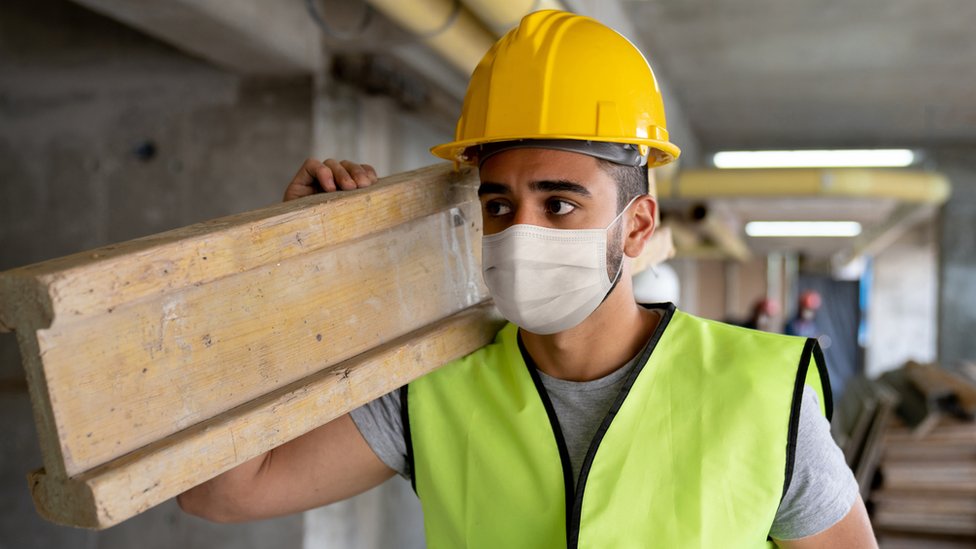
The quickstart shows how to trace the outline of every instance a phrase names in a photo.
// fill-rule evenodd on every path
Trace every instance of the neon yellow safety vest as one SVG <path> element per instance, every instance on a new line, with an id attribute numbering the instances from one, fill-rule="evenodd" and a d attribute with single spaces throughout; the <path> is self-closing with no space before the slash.
<path id="1" fill-rule="evenodd" d="M 578 479 L 573 479 L 567 449 L 551 404 L 530 356 L 523 350 L 515 325 L 503 327 L 493 343 L 410 384 L 403 392 L 404 425 L 414 485 L 424 509 L 427 544 L 433 548 L 729 548 L 774 546 L 767 536 L 792 472 L 803 384 L 812 385 L 828 418 L 831 402 L 824 361 L 815 340 L 771 334 L 700 319 L 661 304 L 662 319 L 590 445 Z"/>

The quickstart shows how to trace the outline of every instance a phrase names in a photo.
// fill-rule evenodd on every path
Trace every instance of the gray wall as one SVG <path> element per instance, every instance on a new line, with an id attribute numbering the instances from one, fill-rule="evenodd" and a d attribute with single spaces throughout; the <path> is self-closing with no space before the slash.
<path id="1" fill-rule="evenodd" d="M 865 360 L 865 375 L 875 379 L 886 371 L 901 367 L 908 360 L 924 363 L 934 361 L 937 355 L 938 263 L 936 224 L 935 220 L 920 225 L 905 234 L 890 246 L 873 258 L 872 267 L 873 276 L 871 297 L 868 312 L 868 343 Z"/>
<path id="2" fill-rule="evenodd" d="M 244 78 L 216 68 L 64 0 L 8 0 L 0 4 L 0 266 L 2 270 L 278 202 L 286 183 L 313 149 L 315 126 L 337 128 L 336 120 L 313 116 L 313 104 L 322 105 L 310 78 L 270 79 Z M 419 507 L 407 483 L 398 479 L 349 502 L 301 515 L 246 525 L 216 525 L 184 515 L 172 501 L 104 532 L 92 532 L 51 525 L 36 516 L 25 479 L 26 473 L 42 464 L 14 335 L 0 335 L 0 549 L 63 548 L 206 548 L 389 547 L 398 535 L 412 547 L 423 546 Z M 350 152 L 392 172 L 431 163 L 425 148 L 444 137 L 443 132 L 377 98 L 366 99 L 353 92 L 352 98 L 321 112 L 343 117 L 343 125 L 371 124 L 373 140 L 360 138 L 356 149 L 335 151 L 335 157 Z M 386 138 L 379 137 L 377 127 L 387 128 Z"/>
<path id="3" fill-rule="evenodd" d="M 961 147 L 939 152 L 935 158 L 938 169 L 948 176 L 953 187 L 951 198 L 943 209 L 940 240 L 939 335 L 939 358 L 947 367 L 964 360 L 976 363 L 976 283 L 976 147 Z"/>

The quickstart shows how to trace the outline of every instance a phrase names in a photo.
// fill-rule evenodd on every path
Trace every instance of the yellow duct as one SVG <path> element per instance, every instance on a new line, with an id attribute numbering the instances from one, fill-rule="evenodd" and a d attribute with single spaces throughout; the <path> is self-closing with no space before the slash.
<path id="1" fill-rule="evenodd" d="M 461 0 L 366 0 L 373 6 L 402 27 L 416 34 L 431 48 L 466 75 L 471 74 L 481 58 L 493 44 L 496 38 L 517 24 L 524 15 L 542 9 L 566 9 L 559 0 Z"/>
<path id="2" fill-rule="evenodd" d="M 500 36 L 519 23 L 522 17 L 531 12 L 548 9 L 564 10 L 566 9 L 559 0 L 461 0 L 465 5 L 481 19 L 496 35 Z"/>
<path id="3" fill-rule="evenodd" d="M 663 199 L 676 198 L 710 199 L 732 197 L 803 196 L 819 196 L 892 198 L 903 202 L 941 204 L 946 201 L 950 192 L 950 184 L 941 173 L 912 170 L 858 169 L 843 169 L 699 170 L 686 170 L 676 177 L 669 178 L 659 177 L 657 184 L 658 197 Z"/>
<path id="4" fill-rule="evenodd" d="M 369 3 L 399 25 L 421 37 L 423 41 L 465 75 L 470 75 L 481 58 L 494 42 L 495 38 L 468 9 L 450 0 L 368 0 Z"/>

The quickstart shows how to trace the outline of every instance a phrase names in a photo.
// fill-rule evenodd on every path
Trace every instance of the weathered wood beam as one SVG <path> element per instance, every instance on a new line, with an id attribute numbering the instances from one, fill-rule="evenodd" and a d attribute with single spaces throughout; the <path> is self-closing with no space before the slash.
<path id="1" fill-rule="evenodd" d="M 49 475 L 42 469 L 30 474 L 29 481 L 39 512 L 47 519 L 58 523 L 91 528 L 105 528 L 144 511 L 243 462 L 320 426 L 361 404 L 377 398 L 447 362 L 471 352 L 489 343 L 501 325 L 491 306 L 483 303 L 361 355 L 327 368 L 88 471 L 67 479 Z"/>
<path id="2" fill-rule="evenodd" d="M 40 512 L 55 521 L 98 529 L 115 524 L 276 445 L 285 442 L 452 359 L 486 344 L 498 325 L 482 302 L 488 297 L 480 276 L 480 215 L 474 174 L 444 164 L 386 178 L 370 189 L 311 197 L 0 273 L 0 326 L 17 331 L 35 413 L 45 469 L 30 480 Z"/>

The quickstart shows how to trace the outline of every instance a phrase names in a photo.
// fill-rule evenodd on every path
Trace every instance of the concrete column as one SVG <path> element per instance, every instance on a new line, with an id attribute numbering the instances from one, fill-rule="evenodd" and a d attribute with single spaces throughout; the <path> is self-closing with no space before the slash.
<path id="1" fill-rule="evenodd" d="M 952 366 L 962 360 L 976 362 L 976 292 L 976 148 L 970 147 L 941 151 L 936 156 L 937 168 L 947 175 L 953 187 L 951 197 L 943 209 L 939 240 L 941 256 L 939 260 L 940 283 L 939 294 L 939 359 L 945 366 Z"/>
<path id="2" fill-rule="evenodd" d="M 324 68 L 313 76 L 312 135 L 311 156 L 323 160 L 327 158 L 363 160 L 359 147 L 360 119 L 360 99 L 354 88 L 333 79 Z"/>
<path id="3" fill-rule="evenodd" d="M 302 548 L 307 549 L 381 549 L 392 547 L 403 549 L 422 549 L 425 544 L 420 504 L 407 481 L 397 477 L 360 496 L 304 513 L 305 524 Z"/>

